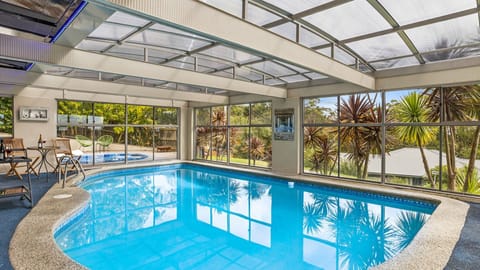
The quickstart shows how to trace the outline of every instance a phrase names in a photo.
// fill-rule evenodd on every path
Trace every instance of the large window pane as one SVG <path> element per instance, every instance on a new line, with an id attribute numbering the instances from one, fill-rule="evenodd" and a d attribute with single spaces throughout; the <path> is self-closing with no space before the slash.
<path id="1" fill-rule="evenodd" d="M 227 160 L 227 141 L 228 137 L 227 132 L 227 128 L 223 127 L 213 127 L 212 130 L 212 149 L 211 153 L 212 157 L 212 160 L 226 162 Z"/>
<path id="2" fill-rule="evenodd" d="M 271 103 L 269 102 L 265 102 L 263 103 L 253 103 L 251 106 L 251 124 L 253 125 L 260 124 L 271 125 L 272 121 L 272 114 Z"/>
<path id="3" fill-rule="evenodd" d="M 155 110 L 155 124 L 158 125 L 177 125 L 178 123 L 178 115 L 177 108 L 170 108 L 156 107 Z"/>
<path id="4" fill-rule="evenodd" d="M 108 126 L 106 127 L 96 128 L 95 133 L 97 142 L 100 137 L 105 136 L 112 136 L 112 142 L 107 146 L 98 146 L 97 154 L 95 156 L 95 164 L 110 163 L 125 163 L 125 126 Z"/>
<path id="5" fill-rule="evenodd" d="M 310 98 L 304 100 L 304 124 L 327 123 L 332 123 L 337 122 L 337 97 L 323 97 L 321 98 Z"/>
<path id="6" fill-rule="evenodd" d="M 177 157 L 177 133 L 178 127 L 154 127 L 155 145 L 155 153 L 154 155 L 156 160 L 163 159 L 173 159 Z"/>
<path id="7" fill-rule="evenodd" d="M 212 110 L 212 118 L 211 122 L 212 126 L 225 126 L 227 123 L 227 107 L 225 106 L 220 106 L 216 107 L 213 107 Z"/>
<path id="8" fill-rule="evenodd" d="M 9 137 L 13 136 L 13 98 L 9 97 L 0 97 L 0 137 Z"/>
<path id="9" fill-rule="evenodd" d="M 128 127 L 128 161 L 131 162 L 139 161 L 152 160 L 153 146 L 153 128 L 149 127 Z"/>
<path id="10" fill-rule="evenodd" d="M 428 98 L 430 94 L 426 95 L 425 90 L 419 89 L 408 89 L 410 90 L 392 91 L 385 92 L 386 106 L 386 121 L 392 123 L 416 123 L 439 122 L 439 110 L 435 110 L 432 105 L 440 101 L 440 96 L 435 97 L 436 93 L 432 93 L 431 98 Z"/>
<path id="11" fill-rule="evenodd" d="M 231 127 L 230 130 L 230 162 L 239 164 L 248 165 L 249 154 L 248 150 L 249 144 L 249 127 Z"/>
<path id="12" fill-rule="evenodd" d="M 93 103 L 89 102 L 70 101 L 64 100 L 58 102 L 57 115 L 58 113 L 58 125 L 68 123 L 72 125 L 77 125 L 94 124 L 92 123 L 87 123 L 88 119 L 93 115 L 92 107 L 93 109 Z"/>
<path id="13" fill-rule="evenodd" d="M 199 159 L 203 159 L 210 160 L 211 158 L 211 132 L 210 128 L 206 127 L 197 127 L 196 130 L 196 158 Z"/>
<path id="14" fill-rule="evenodd" d="M 272 153 L 271 143 L 272 139 L 272 127 L 252 127 L 251 129 L 250 146 L 249 150 L 250 156 L 250 164 L 254 166 L 265 167 L 271 167 Z"/>
<path id="15" fill-rule="evenodd" d="M 128 112 L 128 124 L 133 125 L 131 124 L 138 125 L 149 125 L 153 124 L 153 107 L 149 106 L 130 105 L 129 104 L 127 108 Z"/>
<path id="16" fill-rule="evenodd" d="M 413 186 L 438 189 L 439 177 L 438 173 L 439 165 L 439 154 L 440 156 L 438 137 L 439 130 L 438 126 L 418 125 L 399 125 L 387 129 L 387 137 L 390 138 L 390 144 L 387 145 L 387 152 L 385 156 L 385 181 L 389 183 Z M 373 168 L 376 174 L 379 172 L 379 168 Z"/>
<path id="17" fill-rule="evenodd" d="M 338 127 L 311 127 L 304 127 L 304 172 L 321 174 L 322 175 L 331 175 L 338 176 Z"/>
<path id="18" fill-rule="evenodd" d="M 210 108 L 198 108 L 195 110 L 196 120 L 196 125 L 199 126 L 203 126 L 210 125 L 210 119 L 211 121 L 210 112 Z"/>
<path id="19" fill-rule="evenodd" d="M 249 111 L 250 107 L 249 104 L 243 104 L 239 105 L 234 105 L 230 106 L 230 125 L 249 125 Z"/>
<path id="20" fill-rule="evenodd" d="M 125 124 L 125 106 L 124 104 L 102 103 L 95 103 L 95 116 L 101 117 L 102 121 L 102 124 L 106 125 L 113 124 Z M 100 123 L 96 123 L 97 125 Z"/>

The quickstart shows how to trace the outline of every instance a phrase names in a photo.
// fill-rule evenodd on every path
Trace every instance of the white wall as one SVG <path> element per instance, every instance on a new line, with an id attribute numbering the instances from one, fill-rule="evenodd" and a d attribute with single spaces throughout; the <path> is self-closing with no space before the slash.
<path id="1" fill-rule="evenodd" d="M 279 100 L 273 100 L 272 105 L 272 115 L 274 119 L 275 109 L 281 109 L 294 108 L 294 141 L 281 141 L 272 139 L 272 171 L 276 173 L 291 174 L 297 174 L 300 172 L 299 167 L 300 149 L 299 145 L 301 132 L 300 117 L 300 98 L 289 98 L 291 99 Z"/>

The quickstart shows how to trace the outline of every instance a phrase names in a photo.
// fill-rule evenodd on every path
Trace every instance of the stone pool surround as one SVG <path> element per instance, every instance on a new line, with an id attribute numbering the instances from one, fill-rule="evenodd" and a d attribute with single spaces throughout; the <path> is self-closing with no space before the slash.
<path id="1" fill-rule="evenodd" d="M 285 178 L 289 177 L 299 181 L 324 184 L 373 192 L 378 192 L 403 197 L 424 199 L 439 203 L 436 209 L 408 247 L 407 247 L 394 257 L 373 269 L 443 269 L 447 264 L 461 233 L 469 207 L 467 203 L 449 198 L 406 189 L 354 181 L 339 181 L 334 179 L 300 175 L 278 175 L 270 172 L 254 171 L 257 173 Z M 81 178 L 75 177 L 69 180 L 69 185 L 62 189 L 61 184 L 55 184 L 19 224 L 11 240 L 9 250 L 10 261 L 14 269 L 36 269 L 40 270 L 65 269 L 87 269 L 66 256 L 56 243 L 54 237 L 55 230 L 63 223 L 87 205 L 90 199 L 89 193 L 75 185 Z M 88 171 L 86 176 L 115 169 L 184 163 L 189 163 L 241 171 L 253 171 L 248 169 L 194 162 L 172 161 L 174 162 L 153 162 L 130 165 L 109 166 Z M 71 194 L 70 198 L 55 199 L 54 195 Z"/>

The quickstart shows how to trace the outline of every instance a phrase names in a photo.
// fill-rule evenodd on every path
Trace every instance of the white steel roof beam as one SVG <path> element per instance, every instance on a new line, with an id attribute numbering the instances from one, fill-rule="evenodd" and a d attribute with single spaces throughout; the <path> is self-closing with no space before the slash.
<path id="1" fill-rule="evenodd" d="M 62 89 L 82 92 L 86 92 L 115 95 L 150 98 L 202 102 L 222 104 L 228 104 L 229 97 L 224 96 L 173 90 L 150 87 L 131 85 L 109 82 L 59 76 L 30 72 L 0 68 L 0 84 L 4 84 L 28 86 L 52 89 Z"/>
<path id="2" fill-rule="evenodd" d="M 165 81 L 226 90 L 245 93 L 262 95 L 281 98 L 285 98 L 287 94 L 287 90 L 283 88 L 263 85 L 190 71 L 163 66 L 132 60 L 94 53 L 66 47 L 5 35 L 0 35 L 0 56 L 11 59 L 36 62 L 72 68 L 112 73 L 148 79 Z"/>
<path id="3" fill-rule="evenodd" d="M 196 33 L 240 49 L 269 58 L 276 59 L 336 78 L 370 89 L 375 89 L 375 81 L 373 77 L 351 68 L 294 42 L 286 39 L 257 26 L 225 13 L 220 12 L 209 6 L 194 0 L 146 0 L 142 1 L 114 0 L 103 1 L 97 0 L 90 0 L 101 5 L 146 17 L 151 20 Z"/>

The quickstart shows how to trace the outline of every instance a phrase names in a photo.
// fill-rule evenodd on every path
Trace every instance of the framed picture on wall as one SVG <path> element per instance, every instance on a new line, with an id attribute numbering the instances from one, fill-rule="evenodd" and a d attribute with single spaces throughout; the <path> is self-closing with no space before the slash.
<path id="1" fill-rule="evenodd" d="M 20 107 L 19 112 L 19 119 L 23 121 L 48 121 L 48 108 L 42 107 Z"/>

